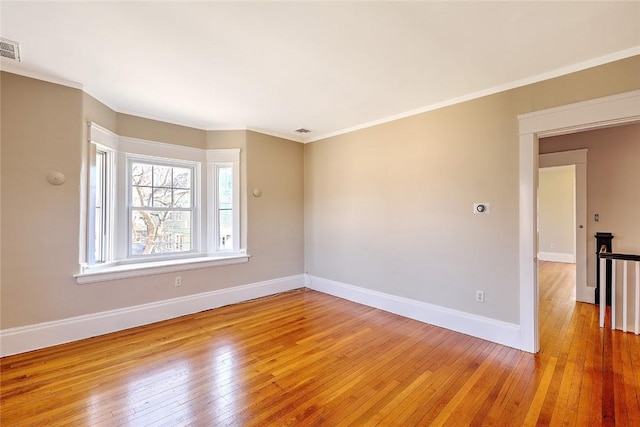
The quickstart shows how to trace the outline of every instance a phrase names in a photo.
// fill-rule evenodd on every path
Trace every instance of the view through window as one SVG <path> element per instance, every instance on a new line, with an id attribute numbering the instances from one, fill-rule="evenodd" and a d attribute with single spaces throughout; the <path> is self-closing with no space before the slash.
<path id="1" fill-rule="evenodd" d="M 136 161 L 130 161 L 129 175 L 130 179 L 130 255 L 161 254 L 192 251 L 192 225 L 194 213 L 193 192 L 193 168 L 187 167 Z"/>

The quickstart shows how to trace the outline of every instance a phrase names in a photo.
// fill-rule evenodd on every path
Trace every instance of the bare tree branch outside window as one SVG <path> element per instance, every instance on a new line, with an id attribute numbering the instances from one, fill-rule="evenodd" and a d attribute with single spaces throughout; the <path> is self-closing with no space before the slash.
<path id="1" fill-rule="evenodd" d="M 131 246 L 130 251 L 132 255 L 162 254 L 188 251 L 192 250 L 192 229 L 191 225 L 193 217 L 192 182 L 193 168 L 180 167 L 138 162 L 132 162 L 130 166 L 131 220 Z"/>

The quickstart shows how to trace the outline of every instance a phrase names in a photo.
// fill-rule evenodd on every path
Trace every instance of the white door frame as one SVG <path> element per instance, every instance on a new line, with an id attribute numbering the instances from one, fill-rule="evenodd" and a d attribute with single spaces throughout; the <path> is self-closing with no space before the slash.
<path id="1" fill-rule="evenodd" d="M 539 155 L 539 167 L 542 168 L 571 165 L 575 166 L 574 206 L 574 249 L 576 268 L 576 300 L 582 302 L 591 303 L 595 303 L 595 287 L 587 287 L 587 280 L 587 164 L 587 149 L 576 150 L 544 154 Z"/>
<path id="2" fill-rule="evenodd" d="M 539 292 L 538 285 L 537 205 L 539 154 L 539 146 L 538 141 L 540 137 L 567 134 L 587 130 L 626 124 L 640 121 L 640 90 L 534 112 L 518 116 L 519 124 L 519 179 L 520 183 L 519 202 L 519 228 L 520 252 L 519 256 L 520 272 L 520 349 L 536 354 L 539 350 L 539 317 L 538 308 Z"/>

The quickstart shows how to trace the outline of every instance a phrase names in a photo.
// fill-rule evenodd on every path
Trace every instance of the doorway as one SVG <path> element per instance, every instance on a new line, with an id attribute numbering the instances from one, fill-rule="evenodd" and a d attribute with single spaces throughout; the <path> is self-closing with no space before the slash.
<path id="1" fill-rule="evenodd" d="M 576 234 L 575 165 L 566 165 L 568 166 L 539 167 L 538 214 L 538 260 L 543 261 L 558 262 L 572 264 L 576 264 Z"/>
<path id="2" fill-rule="evenodd" d="M 574 132 L 640 121 L 640 90 L 630 92 L 530 113 L 518 116 L 519 124 L 519 181 L 520 185 L 519 206 L 520 230 L 519 236 L 520 292 L 520 349 L 536 354 L 540 348 L 539 329 L 538 245 L 537 236 L 537 192 L 539 156 L 538 141 L 540 137 L 566 134 Z"/>
<path id="3" fill-rule="evenodd" d="M 552 261 L 575 262 L 575 289 L 576 301 L 590 303 L 594 303 L 594 288 L 588 287 L 587 282 L 587 181 L 587 149 L 552 153 L 539 155 L 539 170 L 549 170 L 562 171 L 568 169 L 572 171 L 575 185 L 572 203 L 571 222 L 566 226 L 571 227 L 571 242 L 562 243 L 564 249 L 557 251 L 551 251 L 549 247 L 541 246 L 538 241 L 538 255 L 546 252 L 561 253 L 573 252 L 573 259 L 551 259 Z M 573 246 L 571 252 L 566 248 L 569 244 Z M 559 243 L 557 242 L 545 242 L 549 243 Z M 544 256 L 540 259 L 545 260 Z"/>

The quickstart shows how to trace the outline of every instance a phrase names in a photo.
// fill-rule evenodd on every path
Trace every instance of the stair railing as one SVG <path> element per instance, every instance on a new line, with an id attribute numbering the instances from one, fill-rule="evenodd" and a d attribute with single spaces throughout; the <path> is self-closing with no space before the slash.
<path id="1" fill-rule="evenodd" d="M 616 322 L 617 306 L 621 304 L 622 310 L 622 325 L 621 330 L 628 333 L 628 318 L 630 301 L 632 303 L 632 308 L 634 315 L 634 334 L 640 334 L 640 255 L 612 253 L 606 252 L 606 246 L 603 245 L 599 254 L 600 272 L 600 302 L 599 321 L 600 327 L 605 327 L 606 307 L 606 290 L 607 260 L 611 260 L 611 317 L 611 329 L 616 329 Z M 617 264 L 622 263 L 622 302 L 618 305 L 616 294 Z M 629 266 L 634 266 L 635 297 L 632 302 L 629 297 L 629 290 L 632 285 L 629 273 Z"/>

